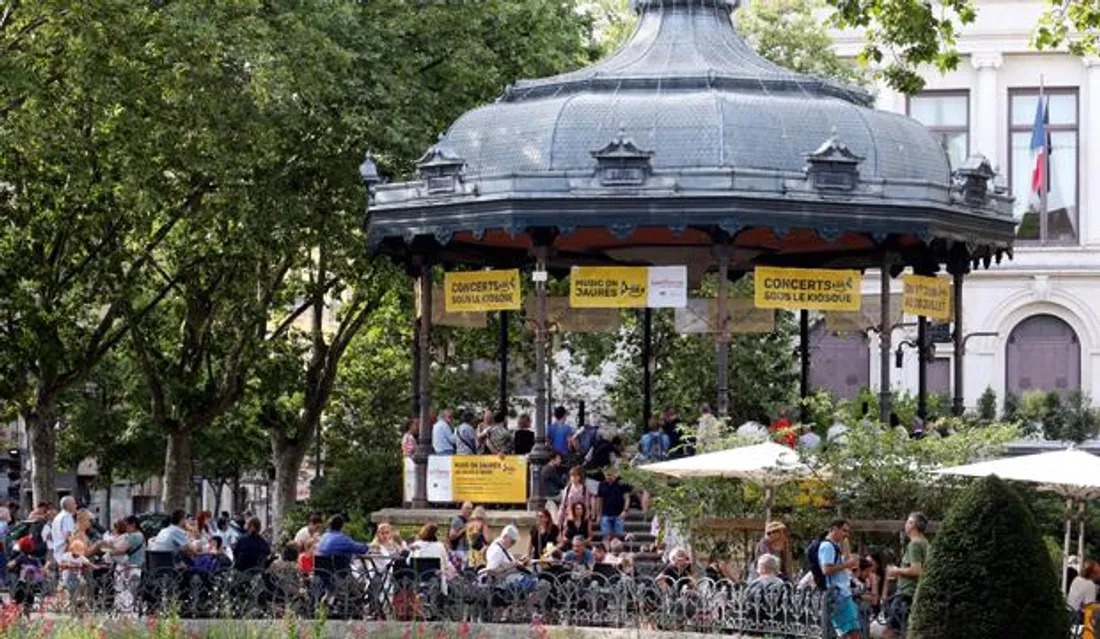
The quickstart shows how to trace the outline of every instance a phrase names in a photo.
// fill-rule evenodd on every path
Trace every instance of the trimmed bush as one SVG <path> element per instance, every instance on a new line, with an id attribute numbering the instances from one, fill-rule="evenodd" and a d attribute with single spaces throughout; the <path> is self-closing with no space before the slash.
<path id="1" fill-rule="evenodd" d="M 917 590 L 908 635 L 911 639 L 950 639 L 973 638 L 1022 639 L 1066 639 L 1069 631 L 1069 618 L 1055 571 L 1031 512 L 1013 489 L 995 476 L 976 481 L 955 500 L 932 544 L 931 555 Z"/>

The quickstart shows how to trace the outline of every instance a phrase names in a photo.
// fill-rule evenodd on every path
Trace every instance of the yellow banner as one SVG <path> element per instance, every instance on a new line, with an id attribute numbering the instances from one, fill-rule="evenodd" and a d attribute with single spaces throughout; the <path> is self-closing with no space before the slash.
<path id="1" fill-rule="evenodd" d="M 452 502 L 459 502 L 524 504 L 527 498 L 527 462 L 524 457 L 514 456 L 501 457 L 497 456 L 483 455 L 479 456 L 450 456 L 451 468 Z"/>
<path id="2" fill-rule="evenodd" d="M 800 269 L 790 268 L 756 267 L 754 277 L 755 287 L 754 301 L 757 308 L 836 310 L 854 311 L 860 308 L 861 272 L 853 270 Z"/>
<path id="3" fill-rule="evenodd" d="M 648 272 L 647 267 L 572 267 L 570 275 L 570 306 L 574 308 L 635 308 L 647 306 Z"/>
<path id="4" fill-rule="evenodd" d="M 952 313 L 952 298 L 951 283 L 948 278 L 911 275 L 904 275 L 903 280 L 904 291 L 903 298 L 903 309 L 906 314 L 950 321 Z"/>
<path id="5" fill-rule="evenodd" d="M 509 270 L 453 272 L 445 273 L 444 283 L 445 295 L 445 310 L 449 313 L 486 311 L 519 310 L 521 306 L 520 282 L 518 268 Z"/>

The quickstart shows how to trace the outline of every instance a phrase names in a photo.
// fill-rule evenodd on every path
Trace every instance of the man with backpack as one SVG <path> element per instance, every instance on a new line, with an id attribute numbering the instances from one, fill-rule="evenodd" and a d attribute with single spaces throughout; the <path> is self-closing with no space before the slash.
<path id="1" fill-rule="evenodd" d="M 859 560 L 843 550 L 850 532 L 850 526 L 847 520 L 838 517 L 830 523 L 829 530 L 825 537 L 811 545 L 811 550 L 816 543 L 816 553 L 810 555 L 810 566 L 817 586 L 828 591 L 832 601 L 831 610 L 831 619 L 839 637 L 843 639 L 859 639 L 861 632 L 857 605 L 853 599 L 851 587 L 851 571 L 858 568 Z"/>

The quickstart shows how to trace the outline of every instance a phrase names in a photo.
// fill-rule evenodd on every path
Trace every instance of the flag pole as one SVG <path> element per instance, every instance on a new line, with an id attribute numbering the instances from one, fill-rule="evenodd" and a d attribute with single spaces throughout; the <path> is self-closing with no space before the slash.
<path id="1" fill-rule="evenodd" d="M 1047 129 L 1049 116 L 1045 99 L 1044 76 L 1040 73 L 1039 98 L 1039 106 L 1042 110 L 1043 116 L 1044 137 L 1043 144 L 1042 171 L 1040 177 L 1039 207 L 1040 237 L 1040 244 L 1046 244 L 1048 237 L 1048 217 L 1047 213 L 1048 201 L 1050 157 L 1049 133 Z"/>

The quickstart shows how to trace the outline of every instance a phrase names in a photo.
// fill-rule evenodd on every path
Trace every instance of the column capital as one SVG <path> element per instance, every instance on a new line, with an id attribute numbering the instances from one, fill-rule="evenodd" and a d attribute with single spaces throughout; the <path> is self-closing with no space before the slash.
<path id="1" fill-rule="evenodd" d="M 1100 69 L 1100 56 L 1090 55 L 1082 58 L 1082 61 L 1085 66 L 1090 69 Z"/>
<path id="2" fill-rule="evenodd" d="M 1000 68 L 1003 63 L 1003 55 L 998 52 L 975 52 L 970 54 L 970 61 L 972 66 L 978 70 L 987 69 L 991 69 L 995 70 Z"/>

